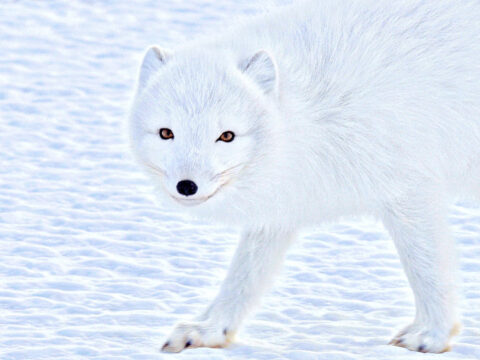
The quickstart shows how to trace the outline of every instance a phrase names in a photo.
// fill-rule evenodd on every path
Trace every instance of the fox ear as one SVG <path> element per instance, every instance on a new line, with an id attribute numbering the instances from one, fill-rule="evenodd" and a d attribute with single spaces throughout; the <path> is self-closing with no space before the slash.
<path id="1" fill-rule="evenodd" d="M 266 94 L 277 92 L 277 85 L 278 81 L 277 68 L 275 61 L 268 52 L 264 50 L 260 50 L 251 57 L 243 61 L 240 65 L 241 70 L 257 84 Z"/>
<path id="2" fill-rule="evenodd" d="M 151 46 L 146 52 L 144 56 L 142 64 L 140 70 L 138 86 L 139 89 L 143 88 L 147 83 L 152 74 L 161 68 L 167 62 L 171 55 L 168 51 L 160 49 L 156 46 Z"/>

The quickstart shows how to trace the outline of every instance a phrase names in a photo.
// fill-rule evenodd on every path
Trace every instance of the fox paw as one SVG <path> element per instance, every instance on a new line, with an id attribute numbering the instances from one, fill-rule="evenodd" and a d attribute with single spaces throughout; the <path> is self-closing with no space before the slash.
<path id="1" fill-rule="evenodd" d="M 451 331 L 441 331 L 423 326 L 412 324 L 403 330 L 392 339 L 389 344 L 396 346 L 403 347 L 413 351 L 436 353 L 442 353 L 450 350 L 449 342 L 452 336 L 456 335 L 458 333 L 460 326 L 456 324 Z"/>
<path id="2" fill-rule="evenodd" d="M 206 322 L 183 322 L 176 325 L 176 326 L 166 342 L 160 350 L 164 352 L 180 352 L 185 349 L 189 348 L 204 347 L 219 348 L 228 346 L 233 341 L 234 333 L 226 327 L 222 327 Z"/>

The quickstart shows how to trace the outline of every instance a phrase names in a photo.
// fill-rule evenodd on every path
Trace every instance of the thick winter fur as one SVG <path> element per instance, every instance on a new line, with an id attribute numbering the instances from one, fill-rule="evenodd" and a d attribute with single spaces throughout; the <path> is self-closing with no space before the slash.
<path id="1" fill-rule="evenodd" d="M 457 197 L 480 197 L 480 2 L 476 0 L 322 0 L 302 2 L 244 22 L 232 30 L 217 37 L 200 40 L 170 52 L 153 47 L 145 55 L 130 118 L 130 131 L 133 150 L 138 160 L 151 175 L 164 204 L 212 220 L 243 226 L 244 231 L 227 277 L 218 295 L 204 313 L 191 322 L 178 324 L 162 350 L 175 352 L 198 346 L 221 347 L 228 343 L 246 315 L 258 301 L 281 264 L 285 251 L 299 229 L 348 215 L 372 215 L 381 220 L 393 238 L 416 299 L 416 318 L 391 342 L 415 351 L 438 352 L 446 351 L 455 322 L 455 261 L 452 237 L 447 224 L 448 204 Z M 176 184 L 186 178 L 198 184 L 197 194 L 187 197 L 176 192 Z M 158 134 L 160 128 L 170 128 L 175 138 L 163 141 Z M 216 141 L 225 130 L 235 132 L 233 142 Z"/>

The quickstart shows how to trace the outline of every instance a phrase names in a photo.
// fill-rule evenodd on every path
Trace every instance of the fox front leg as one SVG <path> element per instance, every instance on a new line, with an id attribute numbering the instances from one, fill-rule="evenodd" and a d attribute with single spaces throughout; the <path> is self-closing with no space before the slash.
<path id="1" fill-rule="evenodd" d="M 232 340 L 243 319 L 258 302 L 271 283 L 275 274 L 281 266 L 286 250 L 294 237 L 293 233 L 272 229 L 263 228 L 244 232 L 241 239 L 226 277 L 217 296 L 204 313 L 193 321 L 178 323 L 162 348 L 166 352 L 179 352 L 187 348 L 200 347 L 226 347 Z"/>

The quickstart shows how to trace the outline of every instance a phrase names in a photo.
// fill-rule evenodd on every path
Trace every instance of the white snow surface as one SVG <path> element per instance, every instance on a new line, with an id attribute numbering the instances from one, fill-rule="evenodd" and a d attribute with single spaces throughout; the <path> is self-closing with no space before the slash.
<path id="1" fill-rule="evenodd" d="M 460 203 L 453 207 L 450 219 L 458 241 L 463 282 L 460 300 L 463 328 L 450 354 L 421 354 L 386 345 L 392 336 L 414 318 L 413 298 L 391 240 L 381 225 L 371 220 L 348 220 L 307 231 L 288 253 L 284 269 L 260 309 L 246 321 L 234 345 L 227 349 L 195 349 L 172 355 L 158 352 L 175 322 L 196 315 L 216 293 L 237 243 L 237 230 L 191 220 L 154 203 L 150 183 L 134 163 L 126 146 L 125 120 L 138 67 L 144 48 L 153 43 L 170 49 L 201 32 L 219 31 L 236 16 L 259 11 L 264 6 L 260 0 L 129 1 L 125 0 L 83 1 L 2 1 L 0 5 L 0 277 L 0 359 L 331 359 L 480 359 L 480 209 Z"/>

